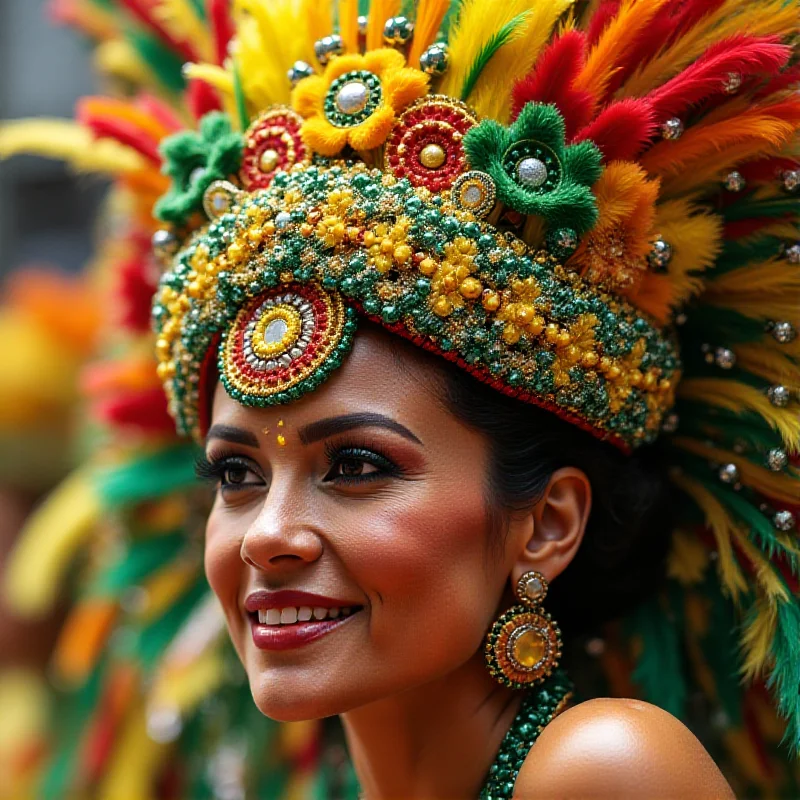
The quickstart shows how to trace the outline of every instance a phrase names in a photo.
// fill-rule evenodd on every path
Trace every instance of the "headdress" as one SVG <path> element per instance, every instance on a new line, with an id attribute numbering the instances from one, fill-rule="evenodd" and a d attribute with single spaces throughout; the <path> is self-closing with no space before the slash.
<path id="1" fill-rule="evenodd" d="M 171 185 L 154 209 L 165 225 L 153 241 L 166 266 L 154 307 L 159 369 L 179 430 L 199 437 L 207 421 L 208 385 L 218 375 L 232 396 L 250 406 L 287 402 L 318 386 L 346 355 L 359 320 L 366 317 L 455 363 L 501 391 L 545 408 L 628 451 L 660 437 L 670 473 L 686 507 L 670 553 L 670 592 L 634 614 L 635 678 L 647 698 L 682 716 L 688 690 L 683 658 L 693 666 L 698 685 L 723 714 L 725 731 L 754 730 L 752 706 L 739 701 L 737 662 L 747 679 L 767 679 L 794 745 L 800 744 L 798 558 L 798 360 L 797 127 L 796 9 L 782 0 L 611 0 L 594 4 L 423 0 L 407 8 L 392 0 L 324 2 L 239 0 L 228 17 L 224 3 L 209 2 L 206 22 L 186 4 L 125 2 L 192 62 L 183 69 L 198 126 L 157 142 L 180 122 L 152 105 L 84 107 L 83 122 L 107 143 L 122 143 L 124 180 L 152 189 L 156 181 L 140 179 L 162 158 Z"/>

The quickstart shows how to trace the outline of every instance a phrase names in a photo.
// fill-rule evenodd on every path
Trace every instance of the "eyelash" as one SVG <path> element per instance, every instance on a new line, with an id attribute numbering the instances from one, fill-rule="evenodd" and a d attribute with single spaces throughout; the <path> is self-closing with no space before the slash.
<path id="1" fill-rule="evenodd" d="M 376 472 L 358 476 L 346 476 L 340 475 L 330 478 L 326 476 L 325 480 L 335 483 L 351 485 L 357 485 L 383 479 L 402 476 L 403 472 L 393 461 L 381 453 L 375 445 L 335 444 L 328 442 L 325 446 L 325 456 L 329 466 L 328 476 L 336 465 L 346 460 L 361 461 L 377 468 Z M 258 474 L 258 470 L 249 460 L 233 454 L 222 453 L 211 459 L 203 454 L 195 462 L 195 474 L 199 479 L 213 483 L 219 488 L 231 491 L 238 491 L 253 486 L 253 483 L 237 485 L 223 482 L 226 472 L 234 466 Z"/>

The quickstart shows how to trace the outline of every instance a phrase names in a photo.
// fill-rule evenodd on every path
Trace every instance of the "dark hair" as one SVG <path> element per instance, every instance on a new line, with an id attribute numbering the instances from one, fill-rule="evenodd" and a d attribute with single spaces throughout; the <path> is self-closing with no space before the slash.
<path id="1" fill-rule="evenodd" d="M 669 481 L 660 463 L 658 444 L 641 448 L 630 456 L 551 413 L 505 395 L 479 382 L 460 369 L 448 364 L 445 370 L 445 403 L 463 423 L 485 434 L 492 450 L 488 492 L 492 515 L 507 522 L 509 513 L 532 505 L 541 497 L 553 472 L 570 465 L 585 472 L 593 488 L 593 503 L 584 539 L 574 560 L 551 586 L 546 605 L 567 636 L 590 632 L 601 623 L 622 615 L 654 591 L 663 580 L 674 505 Z"/>

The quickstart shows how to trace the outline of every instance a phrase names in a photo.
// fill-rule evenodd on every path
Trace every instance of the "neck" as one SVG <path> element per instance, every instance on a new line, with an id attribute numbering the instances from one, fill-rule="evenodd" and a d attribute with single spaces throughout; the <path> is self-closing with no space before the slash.
<path id="1" fill-rule="evenodd" d="M 434 681 L 361 707 L 341 715 L 352 761 L 365 797 L 369 800 L 430 800 L 434 798 L 453 800 L 476 800 L 502 740 L 519 708 L 521 698 L 513 692 L 497 685 L 486 672 L 481 651 L 454 672 Z"/>

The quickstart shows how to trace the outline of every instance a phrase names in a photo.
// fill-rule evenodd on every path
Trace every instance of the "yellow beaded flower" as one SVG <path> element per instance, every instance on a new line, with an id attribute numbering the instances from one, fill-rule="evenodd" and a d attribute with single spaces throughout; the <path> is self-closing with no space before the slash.
<path id="1" fill-rule="evenodd" d="M 321 76 L 315 75 L 303 79 L 294 89 L 292 99 L 293 108 L 305 118 L 301 131 L 305 143 L 314 151 L 325 156 L 334 156 L 348 144 L 356 150 L 368 150 L 380 146 L 387 138 L 398 113 L 427 92 L 428 76 L 419 70 L 407 67 L 404 56 L 396 50 L 386 48 L 372 51 L 363 55 L 353 54 L 339 56 L 330 62 Z"/>

